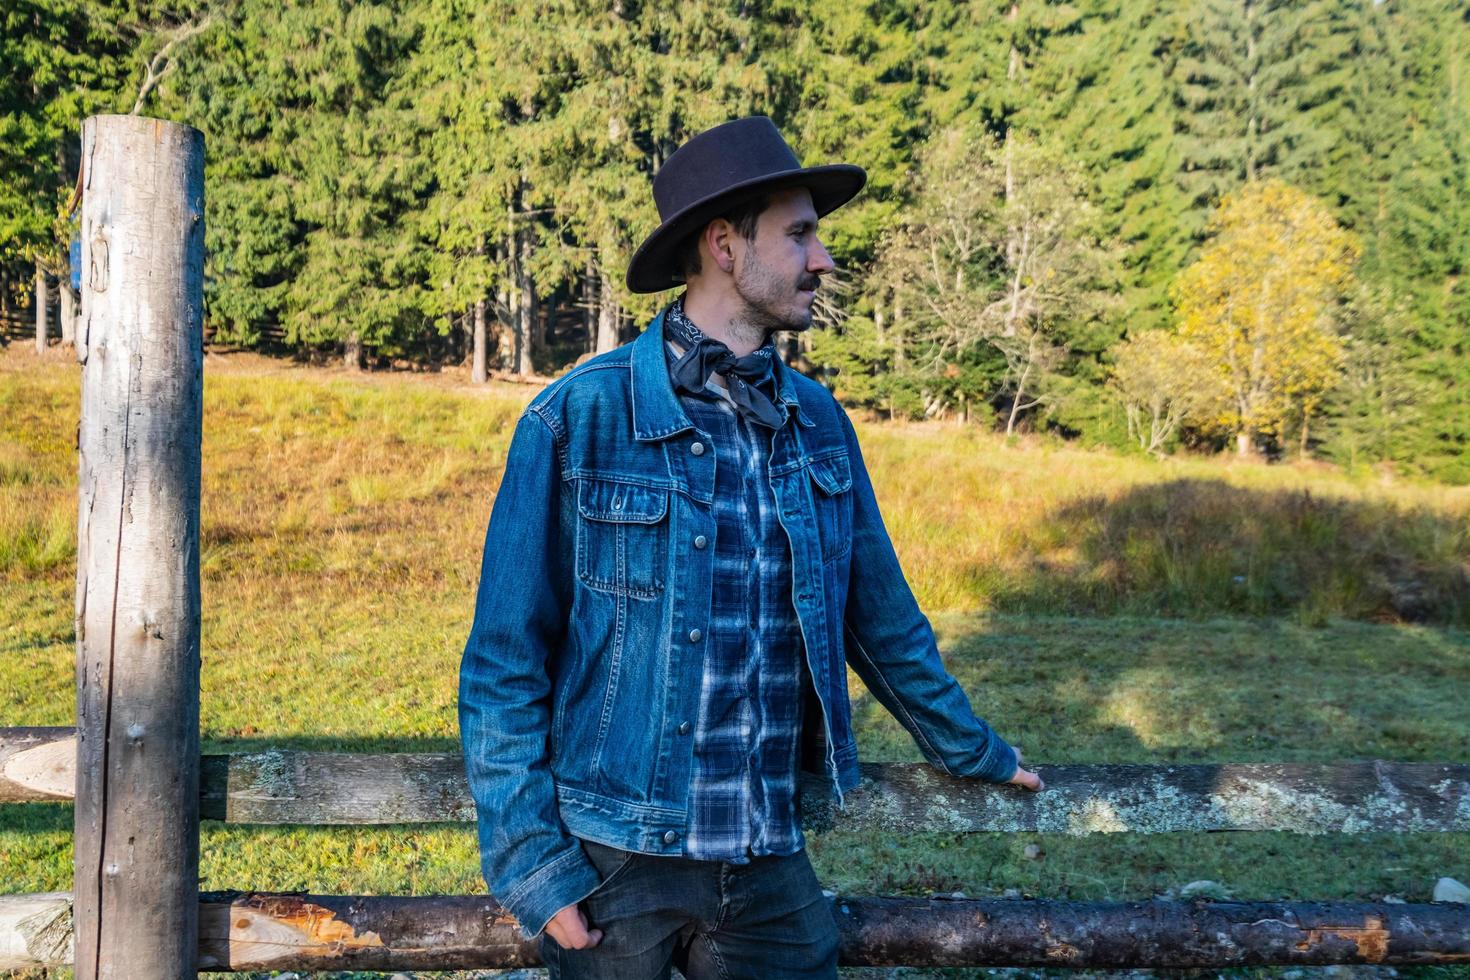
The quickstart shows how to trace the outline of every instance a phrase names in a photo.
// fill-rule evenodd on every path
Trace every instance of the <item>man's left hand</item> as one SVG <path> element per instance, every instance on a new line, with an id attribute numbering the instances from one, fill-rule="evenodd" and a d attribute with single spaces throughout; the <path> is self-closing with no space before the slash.
<path id="1" fill-rule="evenodd" d="M 1016 757 L 1017 769 L 1015 773 L 1007 783 L 1014 784 L 1033 792 L 1039 792 L 1045 789 L 1045 785 L 1042 779 L 1034 772 L 1029 771 L 1022 767 L 1023 757 L 1019 747 L 1012 747 Z"/>

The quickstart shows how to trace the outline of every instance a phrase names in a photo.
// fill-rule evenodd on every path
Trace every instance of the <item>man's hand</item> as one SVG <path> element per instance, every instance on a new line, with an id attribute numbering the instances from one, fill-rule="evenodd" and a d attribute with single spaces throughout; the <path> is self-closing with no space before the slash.
<path id="1" fill-rule="evenodd" d="M 1008 782 L 1022 787 L 1033 792 L 1038 792 L 1045 789 L 1045 784 L 1037 774 L 1021 767 L 1023 760 L 1022 753 L 1019 747 L 1013 747 L 1017 765 L 1017 771 Z"/>
<path id="2" fill-rule="evenodd" d="M 603 936 L 602 929 L 588 929 L 588 921 L 578 905 L 574 904 L 563 908 L 545 925 L 545 932 L 560 946 L 565 949 L 588 949 L 598 945 Z"/>

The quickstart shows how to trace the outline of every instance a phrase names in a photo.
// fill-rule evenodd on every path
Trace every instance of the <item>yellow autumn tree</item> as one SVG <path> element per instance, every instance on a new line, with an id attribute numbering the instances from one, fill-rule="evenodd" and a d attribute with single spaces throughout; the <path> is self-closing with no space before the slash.
<path id="1" fill-rule="evenodd" d="M 1304 434 L 1312 415 L 1341 372 L 1345 347 L 1333 320 L 1339 297 L 1351 280 L 1352 268 L 1360 250 L 1354 236 L 1339 227 L 1325 206 L 1296 187 L 1274 180 L 1248 183 L 1222 200 L 1209 225 L 1213 236 L 1200 258 L 1179 277 L 1173 289 L 1180 336 L 1202 351 L 1226 394 L 1214 418 L 1200 421 L 1233 434 L 1240 454 L 1252 453 L 1259 436 L 1281 436 L 1288 421 L 1298 420 Z"/>

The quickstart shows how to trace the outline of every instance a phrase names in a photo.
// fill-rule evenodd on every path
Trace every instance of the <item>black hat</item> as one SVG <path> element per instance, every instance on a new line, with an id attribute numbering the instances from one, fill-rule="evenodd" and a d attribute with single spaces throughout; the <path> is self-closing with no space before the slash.
<path id="1" fill-rule="evenodd" d="M 753 116 L 727 122 L 694 136 L 671 155 L 654 177 L 653 193 L 662 223 L 649 235 L 633 255 L 626 274 L 627 287 L 634 293 L 656 292 L 679 285 L 683 278 L 676 266 L 678 249 L 688 236 L 744 200 L 775 189 L 792 186 L 808 187 L 817 216 L 822 217 L 853 198 L 866 182 L 866 172 L 859 166 L 840 164 L 803 168 L 768 116 Z"/>

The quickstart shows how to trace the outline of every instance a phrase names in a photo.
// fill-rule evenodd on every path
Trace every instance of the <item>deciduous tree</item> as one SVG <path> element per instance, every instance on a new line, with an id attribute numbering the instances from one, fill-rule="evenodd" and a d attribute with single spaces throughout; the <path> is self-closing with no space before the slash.
<path id="1" fill-rule="evenodd" d="M 1353 237 L 1342 230 L 1324 205 L 1296 188 L 1274 179 L 1250 183 L 1224 198 L 1211 224 L 1212 238 L 1198 261 L 1182 274 L 1175 287 L 1180 335 L 1206 352 L 1228 394 L 1228 402 L 1213 423 L 1233 434 L 1239 454 L 1250 454 L 1261 437 L 1280 436 L 1293 414 L 1308 422 L 1341 372 L 1343 346 L 1336 318 L 1339 297 L 1350 282 L 1359 247 Z"/>

